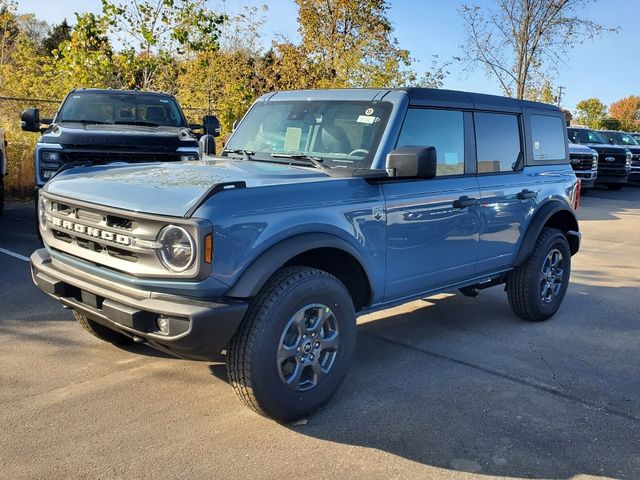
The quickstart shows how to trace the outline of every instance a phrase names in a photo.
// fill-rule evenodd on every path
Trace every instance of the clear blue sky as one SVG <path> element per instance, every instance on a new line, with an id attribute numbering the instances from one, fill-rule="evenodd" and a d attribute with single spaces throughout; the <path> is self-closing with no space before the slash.
<path id="1" fill-rule="evenodd" d="M 619 27 L 619 34 L 610 34 L 575 48 L 560 66 L 556 83 L 565 87 L 562 105 L 573 110 L 579 100 L 597 96 L 606 104 L 632 94 L 640 96 L 640 0 L 600 0 L 585 9 L 584 16 L 610 27 Z M 460 45 L 464 39 L 464 30 L 457 8 L 464 0 L 391 0 L 390 16 L 401 47 L 409 50 L 418 63 L 417 68 L 428 68 L 433 54 L 437 54 L 442 61 L 461 55 Z M 209 0 L 210 8 L 231 14 L 240 11 L 243 6 L 268 4 L 269 10 L 266 24 L 263 29 L 263 42 L 268 45 L 275 34 L 283 34 L 296 39 L 296 9 L 293 0 Z M 73 20 L 75 11 L 100 11 L 100 0 L 18 0 L 21 13 L 34 12 L 41 18 L 51 23 L 59 22 L 65 18 Z M 483 71 L 466 72 L 457 64 L 450 68 L 451 73 L 445 81 L 445 88 L 500 94 L 496 81 L 487 77 Z M 495 0 L 476 0 L 478 5 L 495 5 Z"/>

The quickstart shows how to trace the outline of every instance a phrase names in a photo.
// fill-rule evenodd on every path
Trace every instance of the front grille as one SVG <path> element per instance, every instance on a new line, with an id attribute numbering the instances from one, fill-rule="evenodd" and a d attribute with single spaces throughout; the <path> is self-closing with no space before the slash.
<path id="1" fill-rule="evenodd" d="M 617 166 L 619 165 L 623 167 L 626 165 L 626 158 L 627 158 L 625 153 L 614 153 L 599 153 L 599 165 L 604 167 L 616 165 Z"/>
<path id="2" fill-rule="evenodd" d="M 110 150 L 100 151 L 93 150 L 89 151 L 83 150 L 66 150 L 64 153 L 65 161 L 72 162 L 78 162 L 89 161 L 95 164 L 102 164 L 112 162 L 143 163 L 154 162 L 171 162 L 180 160 L 180 155 L 173 152 L 149 152 L 127 151 L 119 151 L 115 148 Z"/>
<path id="3" fill-rule="evenodd" d="M 197 252 L 200 244 L 197 223 L 192 221 L 165 218 L 85 204 L 71 200 L 54 197 L 47 193 L 40 193 L 47 201 L 47 228 L 42 233 L 43 241 L 54 250 L 85 260 L 91 263 L 136 276 L 153 277 L 167 276 L 189 278 L 196 276 L 199 271 L 198 262 L 194 262 L 193 267 L 181 273 L 169 273 L 160 260 L 157 250 L 160 245 L 157 240 L 161 230 L 169 223 L 179 224 L 188 230 L 195 239 Z"/>
<path id="4" fill-rule="evenodd" d="M 593 154 L 570 154 L 570 158 L 571 164 L 573 169 L 578 171 L 591 170 L 595 170 L 597 167 L 597 159 L 594 159 Z"/>
<path id="5" fill-rule="evenodd" d="M 636 168 L 640 168 L 640 154 L 633 154 L 632 157 L 631 163 L 632 167 Z"/>

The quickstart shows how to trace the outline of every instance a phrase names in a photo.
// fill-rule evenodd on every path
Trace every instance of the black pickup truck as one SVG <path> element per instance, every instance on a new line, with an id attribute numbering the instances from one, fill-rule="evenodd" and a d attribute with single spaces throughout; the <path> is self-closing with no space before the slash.
<path id="1" fill-rule="evenodd" d="M 188 124 L 184 114 L 177 101 L 172 95 L 162 93 L 124 90 L 78 89 L 70 92 L 62 103 L 54 118 L 41 120 L 38 109 L 27 109 L 21 116 L 23 130 L 42 133 L 35 147 L 35 179 L 36 191 L 60 170 L 72 166 L 104 165 L 111 163 L 133 163 L 195 161 L 201 158 L 203 149 L 196 130 L 203 130 L 208 138 L 219 135 L 219 124 L 215 116 L 204 116 L 203 125 Z M 41 123 L 48 126 L 41 129 Z"/>
<path id="2" fill-rule="evenodd" d="M 571 143 L 586 145 L 597 152 L 599 157 L 596 184 L 602 184 L 613 190 L 620 190 L 628 181 L 631 169 L 631 152 L 626 148 L 616 145 L 611 145 L 608 140 L 603 137 L 600 132 L 581 127 L 571 127 L 567 129 L 568 138 Z"/>
<path id="3" fill-rule="evenodd" d="M 631 172 L 629 178 L 630 181 L 640 181 L 640 143 L 636 140 L 632 134 L 619 131 L 607 131 L 609 130 L 599 132 L 610 144 L 622 146 L 630 151 L 632 155 L 631 162 Z"/>

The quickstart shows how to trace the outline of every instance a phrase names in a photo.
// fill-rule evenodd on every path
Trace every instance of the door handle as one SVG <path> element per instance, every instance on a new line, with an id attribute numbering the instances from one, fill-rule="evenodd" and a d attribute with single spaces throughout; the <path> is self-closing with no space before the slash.
<path id="1" fill-rule="evenodd" d="M 453 207 L 456 208 L 462 209 L 468 207 L 475 206 L 477 203 L 477 199 L 473 198 L 469 198 L 468 196 L 462 196 L 453 202 Z"/>
<path id="2" fill-rule="evenodd" d="M 527 189 L 523 190 L 517 194 L 517 198 L 520 200 L 524 200 L 529 199 L 536 197 L 537 194 L 538 193 Z"/>

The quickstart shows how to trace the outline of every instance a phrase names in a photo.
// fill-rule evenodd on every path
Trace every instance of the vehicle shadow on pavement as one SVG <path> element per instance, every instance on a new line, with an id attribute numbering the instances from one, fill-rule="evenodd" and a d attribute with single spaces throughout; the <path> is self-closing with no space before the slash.
<path id="1" fill-rule="evenodd" d="M 285 425 L 305 436 L 385 451 L 424 464 L 457 471 L 529 478 L 569 478 L 580 473 L 636 480 L 640 465 L 640 397 L 637 327 L 638 312 L 622 312 L 615 323 L 605 312 L 623 296 L 637 294 L 637 289 L 595 287 L 574 283 L 559 314 L 551 321 L 535 324 L 523 322 L 512 314 L 501 288 L 495 288 L 472 300 L 457 295 L 417 304 L 417 309 L 359 324 L 357 353 L 349 376 L 330 404 L 302 425 Z M 215 377 L 227 379 L 223 364 L 210 367 Z M 580 305 L 590 310 L 593 315 L 574 315 Z"/>
<path id="2" fill-rule="evenodd" d="M 621 214 L 629 214 L 632 210 L 636 210 L 640 202 L 640 184 L 629 184 L 619 191 L 612 191 L 602 187 L 596 187 L 583 194 L 581 198 L 581 207 L 577 213 L 579 221 L 604 220 L 618 220 Z M 609 200 L 604 205 L 601 200 Z"/>

